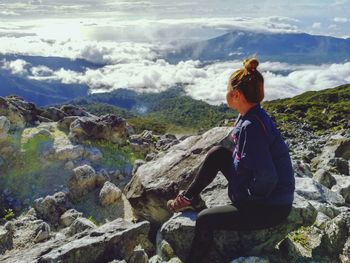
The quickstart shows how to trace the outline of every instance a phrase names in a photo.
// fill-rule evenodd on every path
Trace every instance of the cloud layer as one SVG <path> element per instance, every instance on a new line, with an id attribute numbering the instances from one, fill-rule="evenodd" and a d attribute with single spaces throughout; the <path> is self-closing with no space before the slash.
<path id="1" fill-rule="evenodd" d="M 62 69 L 54 71 L 44 66 L 33 66 L 22 60 L 2 61 L 0 65 L 3 70 L 9 71 L 13 74 L 24 76 L 41 81 L 59 81 L 63 83 L 85 84 L 89 86 L 92 92 L 102 92 L 120 88 L 129 88 L 136 91 L 151 92 L 157 92 L 162 91 L 177 84 L 184 84 L 188 94 L 194 98 L 204 100 L 211 104 L 219 104 L 225 101 L 225 97 L 228 78 L 233 71 L 241 67 L 241 61 L 221 62 L 203 66 L 199 62 L 190 60 L 173 65 L 159 59 L 154 61 L 146 60 L 124 64 L 107 65 L 97 69 L 88 69 L 84 72 L 78 72 Z M 330 88 L 350 82 L 350 62 L 342 64 L 312 65 L 293 65 L 276 62 L 264 62 L 259 67 L 265 79 L 266 100 L 295 96 L 309 90 L 318 90 Z"/>

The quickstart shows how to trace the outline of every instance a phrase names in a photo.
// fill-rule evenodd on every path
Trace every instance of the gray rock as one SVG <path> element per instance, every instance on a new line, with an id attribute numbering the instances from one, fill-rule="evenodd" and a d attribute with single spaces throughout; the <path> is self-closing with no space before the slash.
<path id="1" fill-rule="evenodd" d="M 129 183 L 124 190 L 127 198 L 130 202 L 133 208 L 134 213 L 137 218 L 147 220 L 154 224 L 160 225 L 172 216 L 166 206 L 168 200 L 175 197 L 180 189 L 185 189 L 192 180 L 196 172 L 199 168 L 208 150 L 214 146 L 223 142 L 232 128 L 219 127 L 221 128 L 214 128 L 201 136 L 193 136 L 172 147 L 164 156 L 158 158 L 157 160 L 151 161 L 139 167 Z"/>
<path id="2" fill-rule="evenodd" d="M 0 255 L 5 253 L 6 250 L 8 250 L 12 249 L 13 245 L 13 233 L 10 232 L 12 231 L 9 231 L 2 227 L 0 227 Z"/>
<path id="3" fill-rule="evenodd" d="M 60 220 L 60 224 L 65 227 L 67 227 L 71 225 L 77 218 L 82 216 L 82 213 L 77 211 L 74 209 L 70 209 L 65 212 L 65 213 L 61 215 Z"/>
<path id="4" fill-rule="evenodd" d="M 96 227 L 96 225 L 89 220 L 85 218 L 81 217 L 79 217 L 71 224 L 67 233 L 70 236 L 72 236 L 76 234 L 84 231 L 88 229 L 92 229 Z"/>
<path id="5" fill-rule="evenodd" d="M 335 157 L 337 158 L 333 158 L 328 161 L 327 165 L 330 166 L 331 170 L 336 173 L 344 175 L 349 175 L 349 165 L 348 160 L 341 158 Z"/>
<path id="6" fill-rule="evenodd" d="M 98 148 L 94 147 L 87 147 L 86 146 L 85 151 L 84 155 L 87 156 L 85 157 L 92 161 L 97 161 L 103 158 L 103 154 L 102 153 Z"/>
<path id="7" fill-rule="evenodd" d="M 36 236 L 35 234 L 34 242 L 36 243 L 44 241 L 50 238 L 50 236 L 51 230 L 49 225 L 45 222 L 44 222 L 40 224 L 35 231 Z"/>
<path id="8" fill-rule="evenodd" d="M 345 204 L 345 200 L 344 199 L 341 195 L 331 191 L 327 188 L 316 181 L 310 178 L 296 178 L 296 193 L 297 193 L 302 196 L 306 199 L 308 200 L 312 200 L 323 203 L 331 203 L 331 204 L 340 206 Z"/>
<path id="9" fill-rule="evenodd" d="M 163 263 L 164 262 L 160 256 L 159 255 L 155 255 L 149 259 L 149 263 Z"/>
<path id="10" fill-rule="evenodd" d="M 148 263 L 149 261 L 148 256 L 144 249 L 135 249 L 130 257 L 128 261 L 128 263 Z"/>
<path id="11" fill-rule="evenodd" d="M 278 226 L 262 230 L 238 232 L 234 231 L 215 231 L 214 244 L 210 252 L 210 257 L 208 257 L 207 262 L 214 262 L 211 258 L 220 258 L 221 262 L 226 262 L 235 256 L 240 254 L 259 255 L 263 253 L 272 252 L 277 244 L 286 237 L 287 234 L 303 226 L 308 226 L 314 223 L 317 213 L 316 209 L 300 196 L 296 195 L 292 210 L 289 216 L 284 223 Z M 168 242 L 174 250 L 176 255 L 183 260 L 187 258 L 194 233 L 195 222 L 197 214 L 194 212 L 182 212 L 174 215 L 172 218 L 162 225 L 157 238 L 159 246 L 164 239 Z"/>
<path id="12" fill-rule="evenodd" d="M 336 179 L 336 184 L 330 189 L 344 197 L 346 203 L 349 204 L 350 204 L 350 176 L 346 176 L 334 175 L 335 181 Z"/>
<path id="13" fill-rule="evenodd" d="M 46 263 L 51 262 L 82 263 L 109 262 L 116 259 L 120 260 L 129 258 L 132 254 L 136 246 L 140 244 L 148 254 L 153 252 L 153 247 L 147 238 L 150 226 L 148 222 L 142 222 L 135 224 L 120 219 L 116 219 L 97 228 L 90 230 L 87 234 L 83 235 L 78 234 L 72 237 L 65 239 L 51 239 L 45 243 L 41 243 L 20 252 L 9 253 L 1 259 L 3 263 L 34 262 Z"/>
<path id="14" fill-rule="evenodd" d="M 346 263 L 350 262 L 350 238 L 349 236 L 344 246 L 343 252 L 340 256 L 340 260 L 342 263 Z"/>
<path id="15" fill-rule="evenodd" d="M 83 165 L 73 169 L 74 174 L 71 179 L 70 179 L 68 184 L 69 190 L 69 195 L 75 200 L 80 198 L 85 195 L 90 191 L 94 189 L 97 185 L 97 178 L 95 170 L 91 166 L 87 165 Z"/>
<path id="16" fill-rule="evenodd" d="M 101 117 L 80 117 L 73 121 L 70 126 L 70 132 L 69 137 L 79 142 L 90 139 L 94 140 L 97 139 L 103 139 L 115 143 L 122 144 L 126 143 L 127 136 L 126 121 L 122 118 L 118 117 L 114 115 L 106 115 Z"/>
<path id="17" fill-rule="evenodd" d="M 10 129 L 10 122 L 7 117 L 3 116 L 0 116 L 0 140 L 2 139 L 6 139 L 8 136 L 8 132 Z"/>
<path id="18" fill-rule="evenodd" d="M 332 188 L 332 186 L 336 184 L 336 180 L 335 179 L 331 174 L 330 172 L 324 169 L 319 169 L 314 175 L 313 179 L 315 180 L 326 187 L 330 189 Z"/>
<path id="19" fill-rule="evenodd" d="M 104 206 L 108 206 L 115 203 L 120 199 L 122 195 L 122 191 L 116 186 L 113 183 L 109 182 L 105 182 L 99 194 L 99 200 L 101 205 Z"/>
<path id="20" fill-rule="evenodd" d="M 44 198 L 40 198 L 35 200 L 33 206 L 35 210 L 37 213 L 38 217 L 53 224 L 58 224 L 61 215 L 71 207 L 71 205 L 65 193 L 61 192 L 57 192 L 59 193 L 56 193 L 52 196 L 47 196 Z"/>
<path id="21" fill-rule="evenodd" d="M 87 112 L 83 109 L 79 107 L 72 105 L 63 105 L 59 110 L 65 114 L 69 116 L 85 116 L 87 117 L 92 116 L 91 114 Z"/>
<path id="22" fill-rule="evenodd" d="M 49 107 L 49 108 L 44 109 L 44 111 L 40 114 L 41 116 L 49 119 L 56 122 L 63 119 L 63 118 L 68 116 L 65 112 L 57 108 L 53 107 Z"/>

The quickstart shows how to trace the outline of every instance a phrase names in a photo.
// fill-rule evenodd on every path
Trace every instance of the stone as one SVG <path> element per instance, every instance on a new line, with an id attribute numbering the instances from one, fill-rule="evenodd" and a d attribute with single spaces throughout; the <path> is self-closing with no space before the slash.
<path id="1" fill-rule="evenodd" d="M 76 200 L 80 198 L 85 195 L 92 190 L 97 186 L 97 176 L 95 171 L 94 168 L 88 165 L 83 165 L 73 169 L 73 175 L 69 181 L 68 185 L 69 189 L 69 194 L 72 198 L 72 199 Z"/>
<path id="2" fill-rule="evenodd" d="M 126 121 L 122 118 L 118 117 L 114 115 L 107 115 L 100 117 L 80 117 L 73 121 L 70 126 L 70 130 L 69 137 L 72 138 L 78 142 L 83 142 L 81 141 L 92 139 L 92 140 L 101 139 L 122 145 L 126 143 L 127 136 Z"/>
<path id="3" fill-rule="evenodd" d="M 332 158 L 328 161 L 327 165 L 330 166 L 333 171 L 339 174 L 345 175 L 349 175 L 349 164 L 348 160 L 347 160 L 343 158 L 335 157 L 337 158 Z"/>
<path id="4" fill-rule="evenodd" d="M 174 251 L 171 246 L 167 241 L 163 240 L 160 242 L 159 249 L 160 253 L 162 258 L 167 261 L 174 257 L 175 257 Z"/>
<path id="5" fill-rule="evenodd" d="M 65 112 L 55 107 L 49 107 L 45 109 L 44 110 L 40 115 L 42 115 L 41 116 L 49 119 L 56 122 L 63 119 L 63 118 L 68 116 Z"/>
<path id="6" fill-rule="evenodd" d="M 105 182 L 99 194 L 99 196 L 100 204 L 103 206 L 107 206 L 111 205 L 115 203 L 120 199 L 122 195 L 122 191 L 116 186 L 112 183 L 108 181 L 106 182 Z"/>
<path id="7" fill-rule="evenodd" d="M 18 105 L 11 100 L 11 99 L 7 97 L 7 98 L 0 97 L 0 114 L 1 116 L 5 116 L 9 121 L 10 122 L 12 127 L 21 129 L 25 127 L 26 125 L 26 121 L 23 115 L 22 116 L 22 111 L 20 110 Z"/>
<path id="8" fill-rule="evenodd" d="M 345 200 L 344 199 L 341 195 L 334 192 L 330 190 L 316 181 L 310 178 L 296 178 L 296 193 L 308 200 L 312 200 L 323 203 L 330 203 L 336 206 L 341 206 L 345 204 Z"/>
<path id="9" fill-rule="evenodd" d="M 135 249 L 130 257 L 128 261 L 128 263 L 148 263 L 149 261 L 148 256 L 144 249 Z"/>
<path id="10" fill-rule="evenodd" d="M 70 226 L 67 233 L 70 236 L 72 236 L 76 234 L 84 231 L 88 229 L 92 229 L 96 227 L 96 225 L 86 218 L 80 217 L 78 217 Z"/>
<path id="11" fill-rule="evenodd" d="M 58 224 L 61 215 L 71 207 L 71 203 L 70 203 L 66 194 L 62 192 L 57 192 L 59 193 L 56 193 L 52 196 L 47 196 L 44 198 L 40 198 L 35 200 L 33 206 L 35 210 L 37 213 L 38 217 L 55 225 Z"/>
<path id="12" fill-rule="evenodd" d="M 83 109 L 79 107 L 72 105 L 63 105 L 59 110 L 68 116 L 92 116 L 91 114 L 87 112 Z"/>
<path id="13" fill-rule="evenodd" d="M 315 221 L 317 213 L 316 210 L 308 201 L 296 194 L 292 210 L 286 221 L 278 226 L 261 230 L 247 231 L 229 231 L 227 230 L 214 232 L 214 243 L 206 262 L 217 262 L 211 260 L 219 258 L 221 262 L 225 262 L 240 254 L 246 254 L 254 256 L 258 256 L 262 254 L 274 251 L 276 245 L 285 238 L 287 234 L 303 226 L 311 226 Z M 182 260 L 186 259 L 188 255 L 190 247 L 194 234 L 195 221 L 197 216 L 196 212 L 187 211 L 187 212 L 174 214 L 173 217 L 163 224 L 157 235 L 158 245 L 164 240 L 168 242 L 173 249 L 175 254 Z"/>
<path id="14" fill-rule="evenodd" d="M 8 250 L 12 249 L 13 245 L 13 235 L 11 232 L 0 226 L 0 255 L 5 253 L 6 250 Z"/>
<path id="15" fill-rule="evenodd" d="M 226 127 L 219 127 L 212 129 L 200 136 L 193 136 L 189 137 L 180 143 L 170 148 L 169 151 L 155 160 L 146 163 L 139 167 L 124 190 L 126 196 L 133 208 L 135 216 L 140 219 L 150 221 L 151 223 L 159 226 L 171 217 L 171 213 L 166 206 L 167 201 L 175 197 L 178 193 L 180 189 L 185 189 L 191 182 L 205 157 L 207 151 L 215 145 L 222 143 L 227 139 L 228 135 L 232 128 Z"/>
<path id="16" fill-rule="evenodd" d="M 326 187 L 330 189 L 332 188 L 332 186 L 336 184 L 336 180 L 335 179 L 331 174 L 330 172 L 324 169 L 320 169 L 318 170 L 317 170 L 313 177 L 314 181 L 315 180 Z"/>
<path id="17" fill-rule="evenodd" d="M 349 204 L 350 204 L 350 176 L 333 175 L 336 181 L 336 183 L 331 189 L 331 190 L 339 194 L 344 198 L 346 203 Z"/>
<path id="18" fill-rule="evenodd" d="M 50 238 L 50 236 L 51 230 L 49 225 L 45 222 L 44 222 L 40 224 L 35 231 L 36 236 L 35 234 L 34 242 L 36 243 L 44 241 Z"/>
<path id="19" fill-rule="evenodd" d="M 0 116 L 0 140 L 5 139 L 8 137 L 8 132 L 10 129 L 10 122 L 7 117 L 3 116 Z"/>
<path id="20" fill-rule="evenodd" d="M 164 262 L 160 256 L 159 255 L 155 255 L 149 259 L 149 263 L 163 263 Z"/>
<path id="21" fill-rule="evenodd" d="M 71 225 L 78 217 L 82 217 L 82 213 L 77 211 L 78 210 L 72 209 L 70 209 L 65 212 L 65 213 L 61 215 L 60 220 L 60 224 L 65 227 L 67 227 Z"/>
<path id="22" fill-rule="evenodd" d="M 148 255 L 154 253 L 154 248 L 147 237 L 149 232 L 150 224 L 146 221 L 135 224 L 119 218 L 103 225 L 86 231 L 71 237 L 52 239 L 43 243 L 39 243 L 20 252 L 16 251 L 8 253 L 1 259 L 2 263 L 27 262 L 38 262 L 42 263 L 55 262 L 78 263 L 85 263 L 108 262 L 115 260 L 122 262 L 128 260 L 133 253 L 136 246 L 141 245 Z"/>

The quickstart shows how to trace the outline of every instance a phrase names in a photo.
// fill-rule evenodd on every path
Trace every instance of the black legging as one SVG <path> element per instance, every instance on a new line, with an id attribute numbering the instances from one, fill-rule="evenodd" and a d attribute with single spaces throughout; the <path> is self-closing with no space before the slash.
<path id="1" fill-rule="evenodd" d="M 206 209 L 200 212 L 196 221 L 195 234 L 192 244 L 188 260 L 186 262 L 192 263 L 193 262 L 200 263 L 208 251 L 212 243 L 214 230 L 256 230 L 275 226 L 282 222 L 288 215 L 291 209 L 291 205 L 268 206 L 249 202 L 236 208 L 233 204 Z M 191 198 L 198 196 L 203 189 L 211 183 L 220 170 L 228 180 L 231 175 L 232 155 L 231 151 L 221 146 L 215 146 L 208 153 L 197 175 L 184 195 Z"/>

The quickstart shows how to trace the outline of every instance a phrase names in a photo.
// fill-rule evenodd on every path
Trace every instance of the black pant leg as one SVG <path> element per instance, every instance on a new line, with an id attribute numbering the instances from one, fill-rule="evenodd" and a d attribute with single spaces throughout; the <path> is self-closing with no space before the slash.
<path id="1" fill-rule="evenodd" d="M 229 176 L 232 169 L 232 151 L 222 146 L 215 146 L 208 152 L 206 157 L 202 165 L 197 174 L 185 193 L 186 196 L 190 198 L 197 196 L 201 193 L 201 191 L 213 181 L 219 171 L 220 171 L 224 174 L 226 178 Z"/>

